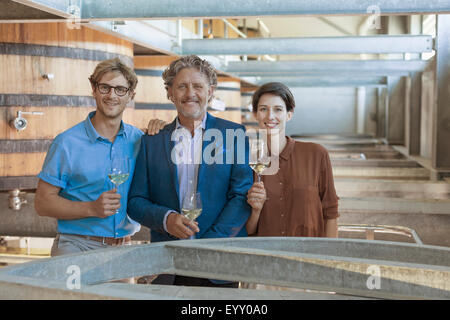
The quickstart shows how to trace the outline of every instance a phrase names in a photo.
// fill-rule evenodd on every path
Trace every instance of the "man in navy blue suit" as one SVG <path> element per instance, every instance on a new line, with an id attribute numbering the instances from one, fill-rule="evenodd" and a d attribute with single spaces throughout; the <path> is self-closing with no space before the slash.
<path id="1" fill-rule="evenodd" d="M 248 164 L 248 145 L 242 125 L 212 116 L 207 111 L 208 103 L 212 100 L 217 81 L 216 72 L 208 62 L 196 56 L 185 56 L 171 63 L 168 69 L 164 70 L 163 77 L 168 97 L 177 108 L 177 118 L 154 136 L 143 136 L 128 199 L 128 214 L 134 220 L 151 229 L 151 242 L 193 238 L 225 238 L 239 236 L 246 236 L 245 224 L 251 212 L 246 195 L 253 182 L 252 172 Z M 160 277 L 152 283 L 183 285 L 237 287 L 237 283 L 232 283 L 215 280 L 178 276 Z M 202 213 L 194 222 L 181 214 L 182 202 L 185 196 L 200 192 L 202 204 Z"/>

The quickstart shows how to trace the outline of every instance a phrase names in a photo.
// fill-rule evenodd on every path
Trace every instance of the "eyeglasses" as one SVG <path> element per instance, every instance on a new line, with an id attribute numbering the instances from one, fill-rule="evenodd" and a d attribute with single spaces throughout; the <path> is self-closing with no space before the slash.
<path id="1" fill-rule="evenodd" d="M 111 88 L 114 88 L 114 91 L 117 96 L 123 96 L 127 94 L 127 93 L 130 89 L 126 87 L 122 86 L 111 86 L 107 84 L 102 83 L 98 83 L 97 86 L 98 89 L 101 94 L 109 94 L 111 90 Z"/>

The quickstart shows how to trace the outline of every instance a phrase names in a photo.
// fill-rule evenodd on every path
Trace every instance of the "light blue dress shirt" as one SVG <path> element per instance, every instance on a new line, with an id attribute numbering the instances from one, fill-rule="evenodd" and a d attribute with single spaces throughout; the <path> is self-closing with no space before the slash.
<path id="1" fill-rule="evenodd" d="M 140 230 L 140 224 L 129 218 L 126 212 L 128 193 L 134 171 L 136 158 L 139 151 L 142 131 L 135 127 L 121 122 L 119 131 L 113 143 L 107 139 L 100 136 L 92 125 L 91 118 L 96 114 L 93 110 L 85 120 L 57 136 L 52 143 L 47 154 L 42 170 L 38 176 L 41 180 L 60 188 L 59 196 L 72 201 L 96 201 L 103 192 L 113 189 L 114 186 L 108 177 L 112 159 L 116 157 L 129 159 L 130 178 L 124 183 L 118 186 L 118 191 L 121 196 L 121 206 L 118 213 L 106 218 L 91 217 L 71 220 L 58 220 L 57 231 L 61 233 L 120 238 L 126 236 L 132 235 Z"/>

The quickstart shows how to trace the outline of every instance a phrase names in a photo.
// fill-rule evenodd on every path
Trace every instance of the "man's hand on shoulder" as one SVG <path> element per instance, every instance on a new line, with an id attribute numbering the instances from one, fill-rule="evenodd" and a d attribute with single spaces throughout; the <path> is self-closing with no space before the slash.
<path id="1" fill-rule="evenodd" d="M 163 129 L 167 124 L 167 122 L 163 120 L 157 119 L 151 119 L 148 124 L 148 126 L 146 130 L 141 130 L 143 131 L 148 135 L 155 135 L 159 133 L 159 131 Z"/>

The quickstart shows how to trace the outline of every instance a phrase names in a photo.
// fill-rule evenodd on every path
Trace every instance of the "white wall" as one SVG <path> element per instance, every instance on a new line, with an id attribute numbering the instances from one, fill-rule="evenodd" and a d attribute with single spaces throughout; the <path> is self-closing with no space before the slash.
<path id="1" fill-rule="evenodd" d="M 296 102 L 296 106 L 293 118 L 288 122 L 286 131 L 288 135 L 311 134 L 356 133 L 355 127 L 356 89 L 343 87 L 328 87 L 324 88 L 290 88 L 294 96 Z"/>

